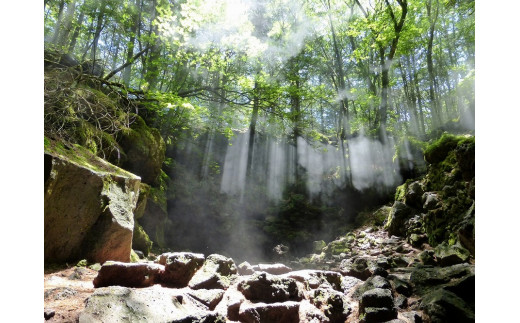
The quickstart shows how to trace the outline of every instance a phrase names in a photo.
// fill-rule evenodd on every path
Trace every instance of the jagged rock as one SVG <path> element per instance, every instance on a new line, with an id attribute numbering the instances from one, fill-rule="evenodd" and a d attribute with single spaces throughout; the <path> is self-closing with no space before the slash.
<path id="1" fill-rule="evenodd" d="M 160 264 L 165 266 L 165 271 L 162 277 L 162 281 L 165 285 L 173 287 L 186 287 L 195 273 L 203 264 L 205 260 L 203 254 L 184 252 L 176 252 L 174 253 L 165 253 L 160 256 L 158 261 Z"/>
<path id="2" fill-rule="evenodd" d="M 358 278 L 362 280 L 365 280 L 372 275 L 372 274 L 369 268 L 369 264 L 367 259 L 362 257 L 354 257 L 356 258 L 344 259 L 340 264 L 340 269 L 342 274 Z"/>
<path id="3" fill-rule="evenodd" d="M 381 289 L 391 289 L 391 285 L 389 281 L 385 278 L 380 276 L 372 276 L 356 289 L 353 295 L 354 298 L 359 300 L 366 291 L 372 290 L 376 288 Z"/>
<path id="4" fill-rule="evenodd" d="M 224 294 L 224 290 L 218 289 L 201 289 L 197 290 L 190 290 L 186 293 L 191 296 L 209 308 L 209 310 L 214 310 L 215 308 L 222 299 Z"/>
<path id="5" fill-rule="evenodd" d="M 434 251 L 432 250 L 425 250 L 418 254 L 418 256 L 419 260 L 425 265 L 434 265 L 436 264 L 434 256 Z"/>
<path id="6" fill-rule="evenodd" d="M 108 260 L 125 261 L 130 261 L 130 256 L 134 223 L 132 213 L 137 201 L 140 178 L 106 162 L 75 146 L 61 149 L 53 148 L 48 145 L 44 157 L 45 167 L 44 220 L 44 258 L 46 262 L 59 262 L 72 261 L 85 258 L 92 263 L 98 262 L 102 263 Z"/>
<path id="7" fill-rule="evenodd" d="M 430 317 L 432 323 L 457 322 L 457 323 L 474 322 L 475 318 L 474 310 L 467 305 L 463 300 L 452 292 L 439 288 L 425 295 L 422 300 L 420 306 Z"/>
<path id="8" fill-rule="evenodd" d="M 403 280 L 398 277 L 394 275 L 389 275 L 388 278 L 391 284 L 393 289 L 398 293 L 403 295 L 407 297 L 411 296 L 413 291 L 412 287 L 407 281 Z"/>
<path id="9" fill-rule="evenodd" d="M 237 270 L 239 275 L 250 275 L 254 273 L 255 271 L 251 265 L 246 261 L 244 261 L 238 266 Z"/>
<path id="10" fill-rule="evenodd" d="M 386 224 L 384 228 L 387 230 L 389 235 L 405 236 L 405 229 L 405 223 L 412 215 L 413 210 L 408 206 L 402 202 L 396 201 L 393 205 Z"/>
<path id="11" fill-rule="evenodd" d="M 455 279 L 448 283 L 442 286 L 444 289 L 454 293 L 461 298 L 467 303 L 473 307 L 475 303 L 475 274 L 470 274 L 466 276 L 459 279 Z"/>
<path id="12" fill-rule="evenodd" d="M 237 289 L 249 300 L 256 302 L 264 302 L 268 303 L 281 302 L 291 300 L 301 300 L 303 296 L 295 280 L 291 278 L 279 277 L 263 272 L 257 272 L 249 278 L 239 283 Z"/>
<path id="13" fill-rule="evenodd" d="M 404 312 L 400 314 L 410 323 L 423 323 L 423 318 L 422 314 L 416 311 L 407 311 L 409 312 Z"/>
<path id="14" fill-rule="evenodd" d="M 150 263 L 128 263 L 108 261 L 102 265 L 102 266 L 93 282 L 95 288 L 119 285 L 117 286 L 132 287 L 149 287 L 160 281 L 160 277 L 164 271 L 165 267 L 163 265 Z"/>
<path id="15" fill-rule="evenodd" d="M 55 310 L 51 309 L 45 309 L 44 312 L 44 319 L 47 320 L 48 320 L 55 316 Z"/>
<path id="16" fill-rule="evenodd" d="M 321 323 L 330 322 L 330 319 L 321 311 L 308 300 L 305 299 L 300 302 L 299 313 L 299 322 L 317 323 Z"/>
<path id="17" fill-rule="evenodd" d="M 225 318 L 214 312 L 208 311 L 207 307 L 181 291 L 176 289 L 164 288 L 157 286 L 136 289 L 117 286 L 99 288 L 87 299 L 85 309 L 79 316 L 79 323 L 104 322 L 118 323 L 121 322 L 196 322 L 225 322 Z"/>
<path id="18" fill-rule="evenodd" d="M 283 264 L 278 263 L 276 264 L 259 264 L 252 267 L 254 271 L 261 271 L 266 272 L 270 274 L 277 275 L 281 275 L 292 271 L 292 268 L 288 267 L 287 266 Z"/>
<path id="19" fill-rule="evenodd" d="M 361 323 L 372 323 L 387 322 L 396 318 L 397 316 L 397 310 L 394 308 L 388 308 L 384 307 L 380 308 L 374 307 L 366 307 L 360 320 Z"/>
<path id="20" fill-rule="evenodd" d="M 247 323 L 270 322 L 289 323 L 293 322 L 295 323 L 299 322 L 299 309 L 300 303 L 292 301 L 286 301 L 288 302 L 265 304 L 266 303 L 249 304 L 243 303 L 240 307 L 239 316 L 240 322 Z"/>
<path id="21" fill-rule="evenodd" d="M 239 321 L 239 315 L 240 305 L 246 300 L 243 294 L 237 290 L 237 286 L 238 285 L 234 284 L 224 292 L 222 299 L 215 308 L 215 312 L 226 317 L 232 321 Z"/>
<path id="22" fill-rule="evenodd" d="M 408 187 L 406 191 L 404 202 L 408 205 L 414 208 L 420 209 L 423 206 L 422 197 L 424 193 L 424 189 L 422 185 L 419 181 L 415 181 L 408 185 Z"/>
<path id="23" fill-rule="evenodd" d="M 457 244 L 450 246 L 445 241 L 435 248 L 435 256 L 439 264 L 444 267 L 462 263 L 467 262 L 470 256 L 470 252 L 459 244 Z"/>
<path id="24" fill-rule="evenodd" d="M 394 303 L 395 307 L 402 309 L 406 308 L 408 306 L 407 299 L 404 295 L 399 295 L 394 299 Z"/>
<path id="25" fill-rule="evenodd" d="M 419 268 L 414 268 L 410 276 L 410 282 L 413 286 L 415 291 L 420 295 L 424 294 L 434 286 L 444 284 L 450 282 L 451 279 L 464 277 L 474 275 L 475 273 L 475 269 L 473 265 L 465 264 L 458 264 L 453 266 L 445 267 Z"/>
<path id="26" fill-rule="evenodd" d="M 422 198 L 423 202 L 424 200 L 423 208 L 426 210 L 433 210 L 440 207 L 441 203 L 438 194 L 434 192 L 425 192 Z"/>
<path id="27" fill-rule="evenodd" d="M 327 288 L 319 288 L 314 290 L 311 301 L 315 306 L 323 311 L 327 318 L 329 318 L 331 322 L 344 322 L 348 316 L 351 312 L 351 309 L 344 294 L 335 290 Z"/>
<path id="28" fill-rule="evenodd" d="M 233 276 L 237 274 L 237 268 L 233 260 L 233 259 L 216 254 L 212 254 L 207 257 L 203 265 L 194 275 L 189 282 L 188 286 L 193 289 L 226 289 L 230 286 Z"/>
<path id="29" fill-rule="evenodd" d="M 389 289 L 375 288 L 370 290 L 363 293 L 359 306 L 361 315 L 363 316 L 364 322 L 377 322 L 391 320 L 397 318 L 397 311 L 394 306 L 394 300 L 391 292 Z"/>
<path id="30" fill-rule="evenodd" d="M 357 278 L 348 276 L 343 276 L 341 280 L 341 288 L 344 293 L 347 294 L 352 290 L 357 287 L 363 284 L 363 281 Z"/>
<path id="31" fill-rule="evenodd" d="M 301 270 L 297 271 L 293 271 L 282 276 L 291 278 L 303 283 L 312 289 L 318 288 L 321 285 L 325 284 L 336 290 L 341 290 L 342 286 L 342 275 L 338 272 L 318 270 Z"/>

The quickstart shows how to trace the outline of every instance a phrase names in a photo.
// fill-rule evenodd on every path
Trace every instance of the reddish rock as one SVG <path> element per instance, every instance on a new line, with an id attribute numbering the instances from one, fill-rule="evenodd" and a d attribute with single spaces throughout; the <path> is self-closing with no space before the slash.
<path id="1" fill-rule="evenodd" d="M 264 303 L 258 303 L 254 304 L 248 303 L 244 303 L 240 306 L 239 317 L 240 321 L 245 323 L 270 322 L 277 322 L 284 323 L 299 322 L 299 311 L 300 303 L 292 301 L 287 302 L 266 304 Z"/>
<path id="2" fill-rule="evenodd" d="M 253 271 L 261 271 L 266 272 L 270 274 L 277 275 L 281 275 L 292 271 L 292 268 L 286 266 L 286 265 L 279 263 L 275 263 L 277 264 L 259 264 L 252 267 Z"/>
<path id="3" fill-rule="evenodd" d="M 183 252 L 176 252 L 174 253 L 165 253 L 161 255 L 158 262 L 165 267 L 165 271 L 162 277 L 162 285 L 173 287 L 183 287 L 187 286 L 190 280 L 198 269 L 204 264 L 204 255 L 202 254 Z"/>
<path id="4" fill-rule="evenodd" d="M 165 268 L 163 265 L 150 263 L 128 263 L 107 261 L 101 268 L 97 276 L 93 282 L 95 288 L 110 286 L 139 287 L 146 287 L 151 286 L 160 281 Z"/>

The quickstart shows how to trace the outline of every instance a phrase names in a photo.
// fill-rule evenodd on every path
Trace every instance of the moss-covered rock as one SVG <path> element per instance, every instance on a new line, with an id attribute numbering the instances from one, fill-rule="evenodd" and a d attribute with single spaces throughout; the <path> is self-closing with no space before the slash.
<path id="1" fill-rule="evenodd" d="M 44 170 L 45 174 L 44 213 L 44 256 L 46 262 L 53 261 L 62 262 L 86 258 L 90 262 L 102 262 L 109 260 L 130 261 L 132 234 L 134 225 L 133 214 L 138 195 L 139 177 L 123 170 L 95 156 L 88 150 L 78 146 L 61 144 L 45 138 Z"/>
<path id="2" fill-rule="evenodd" d="M 150 239 L 148 235 L 144 230 L 142 226 L 137 222 L 135 222 L 134 227 L 133 235 L 132 244 L 133 249 L 142 251 L 145 256 L 149 256 L 148 255 L 151 250 L 153 243 Z"/>
<path id="3" fill-rule="evenodd" d="M 150 187 L 146 204 L 142 217 L 139 219 L 139 223 L 150 238 L 158 247 L 166 247 L 167 243 L 165 236 L 165 230 L 167 230 L 168 217 L 167 208 L 166 191 L 160 188 Z"/>
<path id="4" fill-rule="evenodd" d="M 392 207 L 390 214 L 384 228 L 388 231 L 390 235 L 405 236 L 406 233 L 404 223 L 412 216 L 413 210 L 402 202 L 396 201 Z"/>
<path id="5" fill-rule="evenodd" d="M 165 152 L 166 148 L 165 143 L 158 129 L 149 127 L 141 117 L 135 115 L 135 121 L 131 124 L 130 128 L 126 128 L 122 133 L 122 138 L 120 142 L 125 151 L 127 156 L 127 161 L 121 166 L 142 177 L 142 181 L 148 184 L 157 184 L 158 178 L 160 174 L 162 165 L 165 159 Z"/>

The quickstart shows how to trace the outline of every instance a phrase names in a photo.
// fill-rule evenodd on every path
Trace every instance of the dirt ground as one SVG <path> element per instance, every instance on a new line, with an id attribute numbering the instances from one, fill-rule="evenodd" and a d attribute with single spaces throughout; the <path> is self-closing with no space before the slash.
<path id="1" fill-rule="evenodd" d="M 53 310 L 55 314 L 44 322 L 78 322 L 80 313 L 85 307 L 85 301 L 94 291 L 93 280 L 97 275 L 97 271 L 88 268 L 80 267 L 69 267 L 71 268 L 46 269 L 44 273 L 44 312 L 45 316 L 51 316 Z"/>

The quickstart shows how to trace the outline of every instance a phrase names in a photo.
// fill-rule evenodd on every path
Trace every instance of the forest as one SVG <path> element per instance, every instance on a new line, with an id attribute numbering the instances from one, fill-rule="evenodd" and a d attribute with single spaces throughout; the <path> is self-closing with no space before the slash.
<path id="1" fill-rule="evenodd" d="M 264 254 L 278 243 L 289 245 L 294 251 L 306 251 L 313 240 L 329 239 L 346 228 L 358 212 L 388 201 L 398 185 L 426 170 L 421 152 L 426 142 L 439 137 L 443 132 L 462 133 L 474 130 L 475 98 L 475 35 L 474 2 L 465 0 L 391 1 L 308 0 L 304 1 L 273 0 L 257 1 L 167 1 L 163 0 L 105 1 L 46 0 L 45 5 L 45 65 L 66 67 L 81 71 L 84 79 L 96 86 L 78 91 L 75 79 L 46 73 L 45 94 L 45 133 L 47 137 L 80 144 L 99 156 L 141 176 L 142 182 L 151 185 L 150 190 L 163 214 L 142 224 L 157 246 L 220 250 L 234 249 L 238 241 L 252 241 L 250 248 L 229 251 L 235 254 L 250 249 L 249 256 Z M 128 127 L 139 127 L 141 123 L 158 130 L 162 139 L 141 144 L 156 146 L 155 156 L 144 160 L 146 152 L 125 152 L 122 135 Z M 119 102 L 123 112 L 104 106 L 98 91 Z M 240 228 L 231 238 L 227 236 L 235 226 Z M 79 118 L 87 121 L 78 126 Z"/>
<path id="2" fill-rule="evenodd" d="M 44 0 L 43 93 L 44 169 L 44 277 L 45 319 L 54 321 L 167 322 L 475 322 L 475 0 Z"/>

